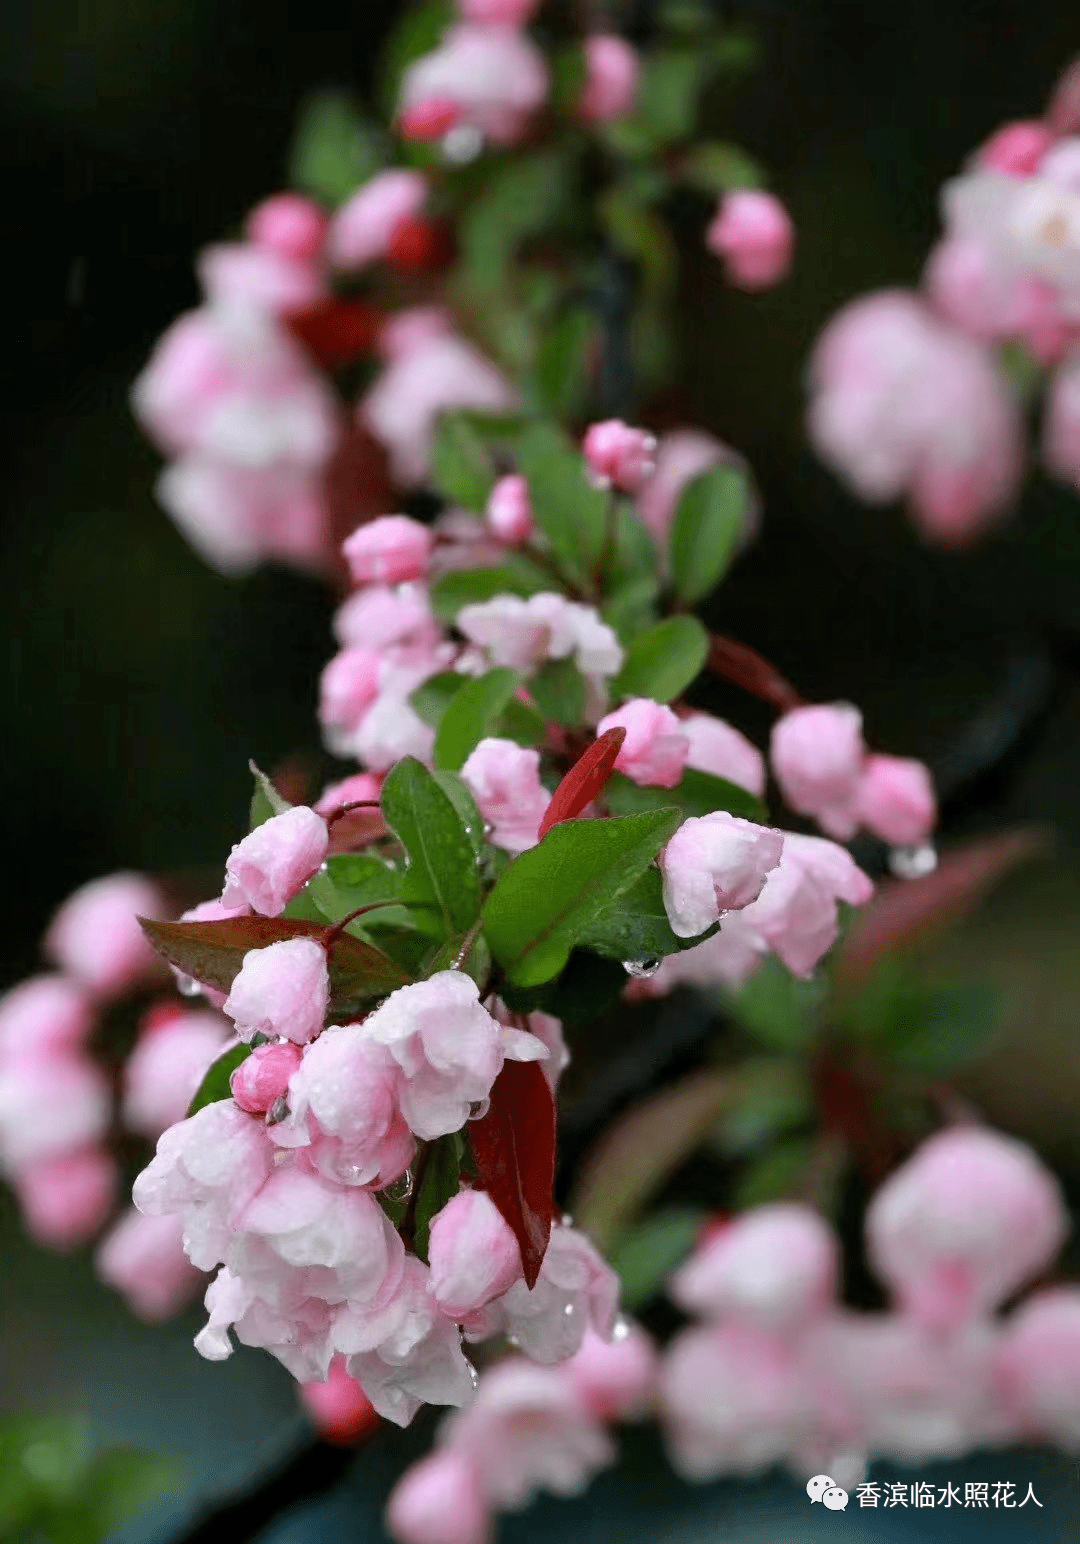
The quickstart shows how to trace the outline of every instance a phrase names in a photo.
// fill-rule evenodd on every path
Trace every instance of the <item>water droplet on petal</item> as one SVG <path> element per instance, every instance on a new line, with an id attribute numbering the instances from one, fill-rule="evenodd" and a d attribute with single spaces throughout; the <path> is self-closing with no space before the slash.
<path id="1" fill-rule="evenodd" d="M 573 1227 L 573 1219 L 571 1214 L 565 1211 L 560 1218 L 560 1225 L 567 1227 Z"/>
<path id="2" fill-rule="evenodd" d="M 185 974 L 177 974 L 177 989 L 181 996 L 188 998 L 199 997 L 202 993 L 202 985 L 192 977 Z"/>
<path id="3" fill-rule="evenodd" d="M 465 123 L 454 126 L 443 137 L 441 144 L 442 152 L 447 160 L 458 165 L 468 164 L 480 155 L 484 146 L 484 136 L 480 129 L 474 125 Z"/>
<path id="4" fill-rule="evenodd" d="M 520 1340 L 518 1336 L 514 1334 L 509 1334 L 507 1337 L 507 1343 L 516 1348 L 520 1346 Z"/>
<path id="5" fill-rule="evenodd" d="M 912 880 L 924 877 L 934 872 L 938 863 L 937 851 L 932 843 L 923 843 L 916 845 L 891 847 L 888 856 L 888 865 L 890 870 L 896 877 L 907 880 Z"/>
<path id="6" fill-rule="evenodd" d="M 289 1106 L 285 1095 L 279 1095 L 270 1107 L 266 1116 L 266 1125 L 276 1125 L 286 1119 L 289 1114 Z"/>
<path id="7" fill-rule="evenodd" d="M 567 1303 L 564 1307 L 563 1311 L 565 1316 L 570 1317 L 575 1313 L 575 1308 L 573 1303 Z"/>
<path id="8" fill-rule="evenodd" d="M 411 1169 L 407 1169 L 400 1177 L 385 1188 L 383 1193 L 389 1201 L 395 1202 L 408 1200 L 412 1195 L 414 1183 Z"/>
<path id="9" fill-rule="evenodd" d="M 624 1341 L 630 1336 L 630 1325 L 626 1317 L 620 1314 L 616 1319 L 613 1327 L 611 1339 L 616 1343 Z"/>
<path id="10" fill-rule="evenodd" d="M 479 1379 L 479 1375 L 474 1365 L 466 1359 L 466 1363 L 474 1391 L 478 1387 Z"/>
<path id="11" fill-rule="evenodd" d="M 648 958 L 640 960 L 629 960 L 621 962 L 627 974 L 634 978 L 649 978 L 655 976 L 661 967 L 662 960 L 653 958 Z"/>

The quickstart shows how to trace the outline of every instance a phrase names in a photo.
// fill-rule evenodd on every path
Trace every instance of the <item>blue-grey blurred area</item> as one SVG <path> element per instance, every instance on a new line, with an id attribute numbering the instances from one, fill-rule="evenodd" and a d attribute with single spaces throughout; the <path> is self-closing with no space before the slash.
<path id="1" fill-rule="evenodd" d="M 126 390 L 158 333 L 196 298 L 190 257 L 280 183 L 291 121 L 302 96 L 315 85 L 368 85 L 376 46 L 397 7 L 270 0 L 39 0 L 0 7 L 0 80 L 8 258 L 6 503 L 0 558 L 4 749 L 0 761 L 7 914 L 0 942 L 0 989 L 35 967 L 36 942 L 54 904 L 79 882 L 115 868 L 216 873 L 244 823 L 250 756 L 266 767 L 314 745 L 315 676 L 328 654 L 329 599 L 319 585 L 273 570 L 236 584 L 208 572 L 151 501 L 157 460 L 129 419 Z M 752 299 L 727 290 L 699 242 L 702 211 L 676 208 L 688 265 L 680 305 L 684 362 L 669 412 L 709 427 L 748 454 L 766 494 L 765 536 L 728 581 L 711 619 L 769 654 L 810 696 L 858 700 L 874 743 L 902 753 L 939 758 L 1019 653 L 1050 661 L 1051 703 L 1008 755 L 947 810 L 946 835 L 1036 820 L 1058 832 L 1056 855 L 1035 866 L 927 955 L 930 965 L 974 967 L 1012 989 L 1012 1030 L 965 1082 L 991 1118 L 1029 1138 L 1073 1179 L 1080 1174 L 1076 838 L 1080 832 L 1080 501 L 1033 479 L 1017 520 L 970 553 L 946 557 L 921 547 L 899 513 L 857 507 L 808 454 L 801 435 L 801 374 L 812 337 L 839 302 L 872 286 L 913 283 L 935 227 L 935 189 L 997 122 L 1037 112 L 1057 72 L 1080 47 L 1080 22 L 1059 0 L 924 0 L 882 9 L 851 0 L 725 6 L 762 36 L 761 73 L 709 102 L 711 129 L 740 138 L 767 163 L 800 228 L 797 275 L 772 295 Z M 267 1357 L 244 1350 L 223 1366 L 204 1363 L 191 1348 L 197 1313 L 162 1329 L 139 1326 L 93 1277 L 87 1256 L 46 1256 L 24 1241 L 9 1197 L 0 1202 L 0 1408 L 85 1413 L 97 1438 L 173 1451 L 187 1464 L 183 1488 L 124 1532 L 125 1544 L 172 1539 L 206 1502 L 273 1468 L 304 1436 L 289 1378 Z M 1043 1511 L 824 1513 L 788 1482 L 683 1488 L 664 1467 L 651 1438 L 630 1437 L 623 1465 L 578 1502 L 547 1502 L 504 1527 L 503 1540 L 766 1544 L 949 1539 L 1064 1541 L 1078 1538 L 1076 1466 L 1048 1455 L 1010 1451 L 940 1468 L 933 1478 L 1033 1481 Z M 263 1544 L 378 1540 L 381 1500 L 416 1439 L 389 1436 L 362 1453 L 344 1482 L 261 1532 Z M 719 689 L 711 705 L 762 739 L 768 719 L 756 705 Z"/>

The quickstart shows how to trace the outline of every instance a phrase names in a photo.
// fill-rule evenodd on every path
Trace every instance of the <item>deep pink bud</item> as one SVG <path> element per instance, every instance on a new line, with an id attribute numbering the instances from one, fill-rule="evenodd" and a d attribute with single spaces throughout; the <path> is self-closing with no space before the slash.
<path id="1" fill-rule="evenodd" d="M 654 455 L 657 445 L 656 438 L 644 430 L 630 427 L 620 420 L 614 419 L 594 424 L 587 430 L 582 443 L 582 451 L 589 469 L 599 486 L 616 486 L 625 492 L 634 492 L 654 469 Z"/>
<path id="2" fill-rule="evenodd" d="M 501 540 L 513 546 L 526 542 L 535 530 L 527 480 L 522 475 L 508 474 L 497 481 L 491 490 L 486 511 L 486 519 L 491 530 Z"/>
<path id="3" fill-rule="evenodd" d="M 58 1250 L 74 1248 L 92 1236 L 104 1221 L 112 1206 L 118 1178 L 115 1162 L 104 1150 L 96 1145 L 36 1161 L 15 1173 L 12 1179 L 23 1213 L 27 1229 L 38 1242 Z"/>
<path id="4" fill-rule="evenodd" d="M 727 280 L 734 286 L 749 291 L 768 289 L 786 276 L 791 266 L 794 242 L 794 226 L 784 206 L 774 195 L 757 190 L 733 190 L 723 197 L 717 213 L 706 234 L 706 246 L 724 260 Z"/>
<path id="5" fill-rule="evenodd" d="M 783 715 L 773 727 L 770 750 L 773 771 L 786 802 L 795 812 L 815 818 L 824 830 L 841 841 L 850 838 L 858 827 L 856 804 L 865 752 L 860 711 L 849 704 L 837 703 L 797 708 Z"/>
<path id="6" fill-rule="evenodd" d="M 937 815 L 936 798 L 932 778 L 927 767 L 918 760 L 878 754 L 866 757 L 857 793 L 856 812 L 861 825 L 885 842 L 899 846 L 913 846 L 924 842 L 933 830 Z"/>
<path id="7" fill-rule="evenodd" d="M 328 848 L 328 837 L 325 821 L 307 806 L 297 806 L 265 821 L 233 848 L 226 864 L 226 882 L 221 899 L 223 906 L 234 906 L 245 902 L 261 915 L 275 916 L 280 914 L 293 896 L 302 888 L 325 860 Z"/>
<path id="8" fill-rule="evenodd" d="M 605 123 L 627 115 L 634 107 L 640 75 L 640 61 L 637 51 L 623 37 L 613 34 L 593 34 L 586 38 L 583 45 L 587 72 L 585 85 L 577 107 L 578 115 L 589 123 Z"/>
<path id="9" fill-rule="evenodd" d="M 231 1073 L 230 1084 L 233 1098 L 240 1108 L 252 1114 L 262 1114 L 269 1110 L 276 1100 L 287 1093 L 290 1078 L 300 1065 L 303 1053 L 300 1046 L 290 1041 L 259 1046 Z"/>
<path id="10" fill-rule="evenodd" d="M 387 1527 L 401 1544 L 487 1544 L 492 1534 L 492 1519 L 477 1469 L 468 1458 L 451 1447 L 436 1450 L 409 1468 L 391 1493 L 386 1510 Z"/>
<path id="11" fill-rule="evenodd" d="M 457 11 L 462 20 L 483 24 L 523 28 L 538 8 L 539 0 L 457 0 Z"/>
<path id="12" fill-rule="evenodd" d="M 328 222 L 326 212 L 312 200 L 300 194 L 288 192 L 268 198 L 251 211 L 246 222 L 246 230 L 249 240 L 259 246 L 298 261 L 313 261 L 318 257 Z"/>
<path id="13" fill-rule="evenodd" d="M 300 1384 L 299 1391 L 301 1400 L 323 1440 L 340 1445 L 352 1445 L 366 1434 L 374 1431 L 379 1424 L 379 1418 L 359 1383 L 346 1372 L 342 1357 L 334 1357 L 326 1382 L 309 1382 Z"/>
<path id="14" fill-rule="evenodd" d="M 428 527 L 404 515 L 391 515 L 382 517 L 359 527 L 344 543 L 342 550 L 348 563 L 352 579 L 358 585 L 369 583 L 392 584 L 424 577 L 433 544 L 432 536 Z"/>
<path id="15" fill-rule="evenodd" d="M 331 261 L 339 269 L 356 269 L 387 256 L 396 231 L 403 221 L 419 212 L 427 199 L 429 188 L 426 178 L 415 170 L 391 169 L 378 174 L 360 188 L 332 217 L 327 238 L 327 246 Z"/>
<path id="16" fill-rule="evenodd" d="M 634 698 L 600 720 L 596 732 L 598 737 L 614 727 L 626 728 L 626 736 L 614 764 L 615 768 L 641 786 L 675 787 L 680 781 L 686 761 L 689 743 L 680 721 L 669 708 L 646 698 Z"/>
<path id="17" fill-rule="evenodd" d="M 457 101 L 444 97 L 432 97 L 404 108 L 398 120 L 399 131 L 405 140 L 424 141 L 439 139 L 458 123 L 463 115 L 463 109 Z"/>
<path id="18" fill-rule="evenodd" d="M 329 977 L 326 954 L 321 944 L 313 938 L 300 937 L 281 941 L 245 954 L 241 969 L 234 979 L 223 1011 L 235 1020 L 238 1034 L 247 1041 L 256 1031 L 272 1037 L 283 1036 L 301 1046 L 315 1037 L 323 1028 L 329 1000 Z"/>
<path id="19" fill-rule="evenodd" d="M 460 1321 L 502 1293 L 522 1276 L 521 1252 L 513 1233 L 490 1197 L 482 1191 L 463 1190 L 449 1200 L 431 1221 L 429 1255 L 431 1270 L 428 1288 L 447 1317 Z"/>
<path id="20" fill-rule="evenodd" d="M 86 994 L 76 985 L 60 975 L 39 975 L 22 982 L 0 998 L 0 1062 L 26 1057 L 49 1056 L 75 1049 L 84 1042 L 93 1025 L 93 1012 Z"/>
<path id="21" fill-rule="evenodd" d="M 981 168 L 1005 173 L 1019 177 L 1027 177 L 1034 174 L 1042 157 L 1055 141 L 1056 135 L 1045 122 L 1038 120 L 1022 120 L 1005 124 L 993 133 L 977 152 L 977 161 Z"/>
<path id="22" fill-rule="evenodd" d="M 73 893 L 55 915 L 45 936 L 44 947 L 47 956 L 96 996 L 108 998 L 121 993 L 160 962 L 136 920 L 139 915 L 159 920 L 164 916 L 164 902 L 156 885 L 137 873 L 118 873 L 92 881 Z"/>

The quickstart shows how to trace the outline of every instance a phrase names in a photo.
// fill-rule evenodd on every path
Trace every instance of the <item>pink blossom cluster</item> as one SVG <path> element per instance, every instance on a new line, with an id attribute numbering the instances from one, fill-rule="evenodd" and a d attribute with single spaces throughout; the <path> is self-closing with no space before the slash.
<path id="1" fill-rule="evenodd" d="M 927 540 L 946 546 L 962 546 L 1002 517 L 1018 494 L 1025 456 L 1023 404 L 998 359 L 998 344 L 1020 344 L 1046 383 L 1042 420 L 1042 462 L 1053 477 L 1080 487 L 1080 122 L 1073 103 L 1075 78 L 1066 74 L 1043 119 L 1005 124 L 974 154 L 964 172 L 944 185 L 941 201 L 944 232 L 927 261 L 921 292 L 883 291 L 854 301 L 837 313 L 817 342 L 810 366 L 809 434 L 820 455 L 869 503 L 907 498 L 918 529 Z"/>
<path id="2" fill-rule="evenodd" d="M 836 1303 L 838 1244 L 826 1222 L 806 1207 L 780 1202 L 743 1215 L 714 1232 L 671 1280 L 673 1300 L 700 1322 L 680 1332 L 665 1350 L 660 1377 L 660 1418 L 673 1466 L 689 1480 L 755 1473 L 782 1462 L 803 1478 L 824 1470 L 850 1489 L 875 1457 L 910 1463 L 958 1456 L 976 1447 L 1039 1439 L 1074 1448 L 1080 1437 L 1076 1371 L 1080 1357 L 1080 1291 L 1061 1287 L 1037 1292 L 1002 1319 L 1000 1305 L 1052 1262 L 1068 1228 L 1057 1182 L 1025 1144 L 981 1127 L 951 1127 L 925 1142 L 877 1191 L 866 1214 L 868 1260 L 895 1300 L 887 1312 L 857 1312 Z"/>

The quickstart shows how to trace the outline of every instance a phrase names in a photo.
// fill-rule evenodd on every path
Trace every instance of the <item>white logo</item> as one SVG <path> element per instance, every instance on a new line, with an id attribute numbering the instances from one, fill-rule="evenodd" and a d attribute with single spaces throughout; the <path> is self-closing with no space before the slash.
<path id="1" fill-rule="evenodd" d="M 836 1485 L 832 1478 L 827 1475 L 821 1474 L 811 1478 L 805 1487 L 812 1504 L 821 1501 L 826 1508 L 832 1510 L 842 1510 L 846 1508 L 849 1500 L 848 1493 Z"/>

